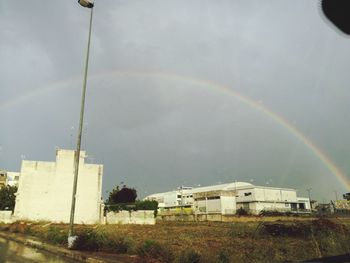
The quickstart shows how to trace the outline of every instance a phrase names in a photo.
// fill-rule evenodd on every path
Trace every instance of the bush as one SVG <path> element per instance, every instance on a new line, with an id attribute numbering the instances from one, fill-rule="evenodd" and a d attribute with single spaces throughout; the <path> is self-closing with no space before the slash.
<path id="1" fill-rule="evenodd" d="M 202 259 L 201 254 L 196 251 L 192 249 L 191 250 L 185 251 L 183 251 L 179 257 L 178 263 L 198 263 L 202 262 Z"/>
<path id="2" fill-rule="evenodd" d="M 273 236 L 277 236 L 296 237 L 309 237 L 311 234 L 311 230 L 310 225 L 298 222 L 296 223 L 291 224 L 279 223 L 264 223 L 262 226 L 261 233 Z"/>
<path id="3" fill-rule="evenodd" d="M 67 243 L 68 236 L 66 232 L 65 234 L 65 231 L 61 230 L 57 227 L 51 227 L 53 226 L 49 227 L 48 231 L 46 235 L 46 239 L 50 242 L 54 243 L 55 244 L 60 244 L 62 245 Z M 28 229 L 27 231 L 31 232 L 29 229 L 31 228 L 26 228 Z"/>
<path id="4" fill-rule="evenodd" d="M 13 211 L 14 210 L 16 197 L 15 195 L 17 191 L 17 187 L 15 186 L 6 186 L 1 188 L 0 189 L 0 210 L 9 210 Z"/>
<path id="5" fill-rule="evenodd" d="M 104 247 L 105 248 L 116 253 L 121 253 L 121 254 L 129 252 L 129 251 L 132 246 L 132 241 L 126 237 L 116 237 L 114 238 L 109 238 L 107 242 Z"/>
<path id="6" fill-rule="evenodd" d="M 164 246 L 153 240 L 146 240 L 142 245 L 137 248 L 137 253 L 140 257 L 147 258 L 151 258 L 159 260 L 166 263 L 173 262 L 174 258 L 174 256 L 172 252 L 168 247 Z"/>
<path id="7" fill-rule="evenodd" d="M 80 250 L 97 251 L 100 249 L 101 245 L 103 242 L 94 231 L 90 230 L 84 230 L 77 235 L 77 238 L 75 242 L 74 243 L 73 249 Z"/>
<path id="8" fill-rule="evenodd" d="M 249 212 L 243 208 L 242 207 L 240 208 L 236 211 L 236 214 L 240 216 L 244 216 L 249 215 Z"/>
<path id="9" fill-rule="evenodd" d="M 260 211 L 259 215 L 262 216 L 297 216 L 295 217 L 299 216 L 299 214 L 290 212 L 290 211 L 283 212 L 276 210 L 264 210 Z"/>
<path id="10" fill-rule="evenodd" d="M 219 253 L 217 262 L 220 263 L 229 263 L 230 261 L 228 253 L 222 250 Z"/>

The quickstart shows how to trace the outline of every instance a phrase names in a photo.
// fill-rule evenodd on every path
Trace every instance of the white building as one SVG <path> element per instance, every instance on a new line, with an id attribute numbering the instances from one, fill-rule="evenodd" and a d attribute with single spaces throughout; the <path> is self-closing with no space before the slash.
<path id="1" fill-rule="evenodd" d="M 0 189 L 5 186 L 6 186 L 7 178 L 7 172 L 5 171 L 0 170 Z"/>
<path id="2" fill-rule="evenodd" d="M 262 211 L 273 210 L 284 212 L 290 211 L 293 212 L 310 212 L 310 204 L 308 198 L 297 197 L 296 190 L 292 189 L 260 186 L 256 186 L 249 183 L 241 182 L 235 182 L 233 183 L 223 184 L 204 187 L 190 188 L 179 188 L 173 191 L 163 193 L 159 193 L 148 196 L 145 199 L 158 201 L 160 210 L 169 210 L 178 207 L 191 207 L 193 212 L 197 214 L 204 213 L 208 214 L 212 213 L 229 214 L 235 214 L 237 210 L 241 208 L 253 214 L 258 214 Z"/>
<path id="3" fill-rule="evenodd" d="M 16 186 L 18 187 L 19 178 L 20 174 L 19 172 L 7 172 L 7 185 L 12 186 Z"/>
<path id="4" fill-rule="evenodd" d="M 56 162 L 28 161 L 23 159 L 19 179 L 19 183 L 14 214 L 15 219 L 22 219 L 26 220 L 59 222 L 68 223 L 70 217 L 71 201 L 73 189 L 74 167 L 74 151 L 70 150 L 57 150 L 56 155 Z M 102 179 L 103 165 L 89 164 L 85 163 L 85 153 L 83 150 L 80 155 L 80 159 L 78 180 L 76 202 L 75 223 L 80 223 L 91 224 L 100 222 L 102 214 L 101 207 L 102 201 L 101 197 L 102 189 Z"/>

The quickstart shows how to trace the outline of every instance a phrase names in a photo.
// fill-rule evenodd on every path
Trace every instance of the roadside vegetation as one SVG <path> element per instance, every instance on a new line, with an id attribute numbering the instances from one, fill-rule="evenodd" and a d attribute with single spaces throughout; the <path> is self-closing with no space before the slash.
<path id="1" fill-rule="evenodd" d="M 15 186 L 7 186 L 0 188 L 0 210 L 9 210 L 13 211 L 15 206 L 15 201 L 16 197 L 15 194 L 17 191 L 17 187 Z"/>
<path id="2" fill-rule="evenodd" d="M 161 222 L 154 225 L 79 225 L 75 228 L 79 237 L 75 249 L 79 250 L 138 255 L 140 262 L 222 263 L 235 262 L 268 262 L 297 261 L 328 256 L 350 253 L 350 218 L 346 219 L 307 218 L 239 216 L 231 223 L 207 222 Z M 28 222 L 17 222 L 9 225 L 0 224 L 0 230 L 31 235 L 51 243 L 66 246 L 68 226 L 64 224 L 54 224 L 43 222 L 34 223 Z"/>

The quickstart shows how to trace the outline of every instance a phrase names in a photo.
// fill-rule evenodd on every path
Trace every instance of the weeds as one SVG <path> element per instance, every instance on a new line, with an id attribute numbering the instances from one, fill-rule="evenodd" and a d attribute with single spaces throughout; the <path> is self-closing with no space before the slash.
<path id="1" fill-rule="evenodd" d="M 67 243 L 67 240 L 68 236 L 66 232 L 57 227 L 51 226 L 50 226 L 46 235 L 46 239 L 51 243 L 63 245 Z M 30 228 L 29 227 L 27 228 L 30 233 L 32 232 Z"/>
<path id="2" fill-rule="evenodd" d="M 181 253 L 178 259 L 178 262 L 181 263 L 201 263 L 202 261 L 202 257 L 200 253 L 192 249 L 188 250 L 186 250 Z"/>
<path id="3" fill-rule="evenodd" d="M 157 242 L 153 240 L 147 240 L 143 242 L 143 244 L 138 247 L 136 251 L 139 256 L 143 258 L 152 258 L 160 261 L 161 262 L 168 263 L 173 262 L 174 258 L 174 254 L 173 253 L 168 247 Z"/>
<path id="4" fill-rule="evenodd" d="M 230 262 L 230 258 L 227 252 L 223 250 L 222 249 L 219 253 L 217 260 L 218 263 L 228 263 Z"/>
<path id="5" fill-rule="evenodd" d="M 73 249 L 80 250 L 94 251 L 98 251 L 101 247 L 102 242 L 98 235 L 92 230 L 90 229 L 86 229 L 88 230 L 84 230 L 79 233 L 75 242 L 74 241 Z"/>
<path id="6" fill-rule="evenodd" d="M 249 215 L 249 212 L 245 209 L 242 207 L 241 207 L 236 211 L 236 215 L 241 216 L 245 216 Z"/>

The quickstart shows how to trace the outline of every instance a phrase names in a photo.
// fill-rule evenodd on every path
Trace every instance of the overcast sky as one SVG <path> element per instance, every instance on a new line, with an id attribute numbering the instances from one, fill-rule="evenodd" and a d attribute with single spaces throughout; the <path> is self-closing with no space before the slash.
<path id="1" fill-rule="evenodd" d="M 215 0 L 97 0 L 94 15 L 83 147 L 89 155 L 88 161 L 104 164 L 104 193 L 122 182 L 137 189 L 140 197 L 156 192 L 171 190 L 180 185 L 192 186 L 241 181 L 262 185 L 296 188 L 300 196 L 308 196 L 305 189 L 312 188 L 312 195 L 322 201 L 334 200 L 335 192 L 344 193 L 347 189 L 307 147 L 284 127 L 266 115 L 219 88 L 223 85 L 280 115 L 301 132 L 332 160 L 345 175 L 350 179 L 350 113 L 350 38 L 342 35 L 326 22 L 320 12 L 319 1 L 291 0 Z M 0 168 L 12 171 L 20 171 L 21 159 L 54 161 L 56 148 L 74 148 L 78 123 L 84 59 L 87 42 L 89 10 L 79 6 L 76 0 L 45 1 L 39 0 L 24 1 L 0 0 Z"/>

